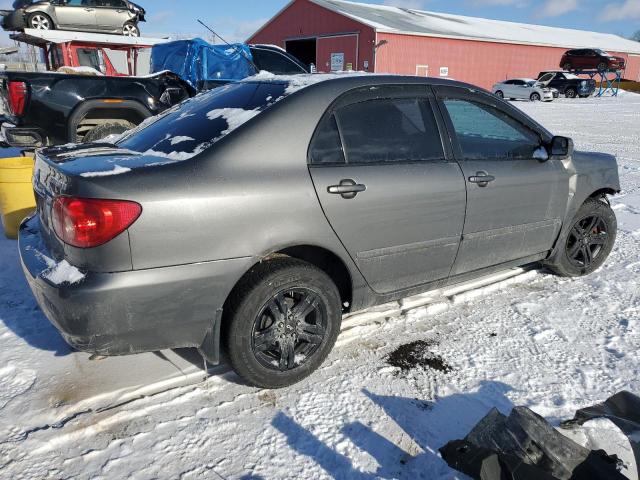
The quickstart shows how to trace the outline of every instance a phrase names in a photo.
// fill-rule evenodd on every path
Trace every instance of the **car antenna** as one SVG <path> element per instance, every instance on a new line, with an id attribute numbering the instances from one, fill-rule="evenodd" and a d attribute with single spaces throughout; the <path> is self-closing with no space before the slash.
<path id="1" fill-rule="evenodd" d="M 241 57 L 244 59 L 252 66 L 256 73 L 260 73 L 260 69 L 257 66 L 251 59 L 247 57 L 243 51 L 236 46 L 231 44 L 228 42 L 210 27 L 201 20 L 197 19 L 198 22 L 210 31 L 213 35 L 218 37 L 224 43 L 228 46 L 232 48 L 236 51 L 240 53 Z"/>

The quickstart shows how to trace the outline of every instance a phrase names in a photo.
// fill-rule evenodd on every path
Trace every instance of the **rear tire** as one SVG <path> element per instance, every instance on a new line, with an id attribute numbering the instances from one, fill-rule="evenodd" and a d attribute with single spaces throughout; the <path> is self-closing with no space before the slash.
<path id="1" fill-rule="evenodd" d="M 558 275 L 566 277 L 577 277 L 587 275 L 601 267 L 609 255 L 615 243 L 617 231 L 617 220 L 611 207 L 601 199 L 589 198 L 580 208 L 571 221 L 571 229 L 559 240 L 558 249 L 552 258 L 544 264 Z"/>
<path id="2" fill-rule="evenodd" d="M 563 70 L 568 71 L 572 71 L 573 69 L 573 67 L 571 63 L 568 62 L 564 64 L 563 69 Z"/>
<path id="3" fill-rule="evenodd" d="M 322 364 L 333 347 L 339 333 L 342 315 L 340 295 L 336 286 L 327 274 L 310 264 L 292 258 L 279 258 L 260 263 L 251 270 L 231 294 L 223 321 L 223 341 L 233 368 L 238 375 L 251 385 L 272 389 L 285 387 L 298 382 L 311 374 Z"/>
<path id="4" fill-rule="evenodd" d="M 602 62 L 603 63 L 598 64 L 597 69 L 599 72 L 603 72 L 608 70 L 608 66 L 606 63 Z"/>
<path id="5" fill-rule="evenodd" d="M 133 37 L 140 37 L 140 30 L 138 26 L 134 23 L 132 22 L 128 22 L 124 24 L 123 29 L 123 34 L 124 36 Z"/>
<path id="6" fill-rule="evenodd" d="M 573 88 L 568 88 L 565 92 L 565 96 L 566 98 L 570 98 L 572 99 L 577 97 L 578 96 L 577 91 Z"/>
<path id="7" fill-rule="evenodd" d="M 27 20 L 27 24 L 30 28 L 40 30 L 54 30 L 55 26 L 51 18 L 47 15 L 43 13 L 36 12 L 31 14 L 30 14 Z"/>
<path id="8" fill-rule="evenodd" d="M 99 125 L 94 128 L 87 133 L 83 138 L 82 143 L 92 143 L 97 142 L 106 138 L 112 135 L 120 135 L 135 126 L 132 124 L 126 125 L 122 123 L 107 123 L 105 124 Z"/>

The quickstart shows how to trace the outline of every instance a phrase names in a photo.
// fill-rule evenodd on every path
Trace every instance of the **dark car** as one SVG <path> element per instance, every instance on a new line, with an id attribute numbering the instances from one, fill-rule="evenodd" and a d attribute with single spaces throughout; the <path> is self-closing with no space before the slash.
<path id="1" fill-rule="evenodd" d="M 563 56 L 560 62 L 560 67 L 566 71 L 592 70 L 605 71 L 616 71 L 625 69 L 625 59 L 621 57 L 615 56 L 605 51 L 598 49 L 575 49 L 573 50 L 568 50 Z"/>
<path id="2" fill-rule="evenodd" d="M 537 80 L 546 87 L 557 90 L 561 94 L 568 98 L 585 98 L 591 96 L 595 91 L 597 87 L 595 80 L 581 78 L 574 74 L 566 72 L 554 71 L 540 72 Z"/>
<path id="3" fill-rule="evenodd" d="M 146 12 L 142 7 L 128 0 L 58 0 L 40 1 L 18 0 L 13 4 L 13 10 L 1 10 L 0 13 L 3 17 L 2 25 L 5 30 L 18 31 L 27 28 L 46 30 L 59 29 L 103 33 L 121 34 L 127 36 L 140 36 L 139 22 L 145 21 Z"/>
<path id="4" fill-rule="evenodd" d="M 515 107 L 476 87 L 443 79 L 357 75 L 314 75 L 283 79 L 250 80 L 228 85 L 183 102 L 115 143 L 51 148 L 37 154 L 34 176 L 38 213 L 20 226 L 20 249 L 25 275 L 40 306 L 69 343 L 81 350 L 110 356 L 181 347 L 197 347 L 206 359 L 216 364 L 222 344 L 234 369 L 250 384 L 273 388 L 294 384 L 317 369 L 328 355 L 339 333 L 343 313 L 356 311 L 517 265 L 542 262 L 562 276 L 587 275 L 602 265 L 614 245 L 617 223 L 605 196 L 620 191 L 616 158 L 608 154 L 574 152 L 571 139 L 555 136 Z"/>

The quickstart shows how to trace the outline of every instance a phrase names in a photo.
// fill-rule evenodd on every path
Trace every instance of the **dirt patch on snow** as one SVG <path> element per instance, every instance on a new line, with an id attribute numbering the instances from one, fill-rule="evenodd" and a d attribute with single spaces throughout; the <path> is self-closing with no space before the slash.
<path id="1" fill-rule="evenodd" d="M 417 368 L 426 369 L 430 369 L 446 373 L 450 372 L 452 369 L 441 357 L 431 352 L 430 348 L 437 344 L 432 341 L 422 341 L 422 340 L 402 345 L 387 356 L 386 360 L 388 364 L 399 369 L 404 373 Z"/>

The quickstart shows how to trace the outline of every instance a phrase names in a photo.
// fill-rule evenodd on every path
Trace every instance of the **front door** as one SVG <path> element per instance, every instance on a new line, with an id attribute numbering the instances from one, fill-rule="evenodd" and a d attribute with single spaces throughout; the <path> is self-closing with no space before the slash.
<path id="1" fill-rule="evenodd" d="M 560 160 L 545 160 L 546 150 L 542 146 L 542 135 L 523 116 L 508 110 L 491 96 L 472 95 L 465 89 L 453 87 L 438 87 L 440 105 L 455 143 L 454 148 L 465 176 L 467 188 L 467 212 L 461 247 L 452 274 L 461 274 L 546 252 L 552 248 L 560 229 L 569 193 L 569 176 Z"/>
<path id="2" fill-rule="evenodd" d="M 85 28 L 91 30 L 96 30 L 96 19 L 95 8 L 96 0 L 69 0 L 65 5 L 55 6 L 55 13 L 59 26 L 75 29 L 80 29 Z"/>
<path id="3" fill-rule="evenodd" d="M 326 115 L 318 129 L 310 150 L 310 172 L 322 207 L 329 222 L 370 286 L 378 293 L 388 293 L 447 279 L 457 253 L 464 221 L 466 197 L 464 179 L 457 163 L 445 156 L 439 128 L 433 112 L 434 100 L 429 98 L 426 86 L 398 87 L 371 87 L 346 95 Z"/>
<path id="4" fill-rule="evenodd" d="M 100 0 L 96 9 L 96 21 L 98 29 L 108 31 L 112 31 L 121 29 L 128 18 L 128 8 L 124 0 Z"/>

